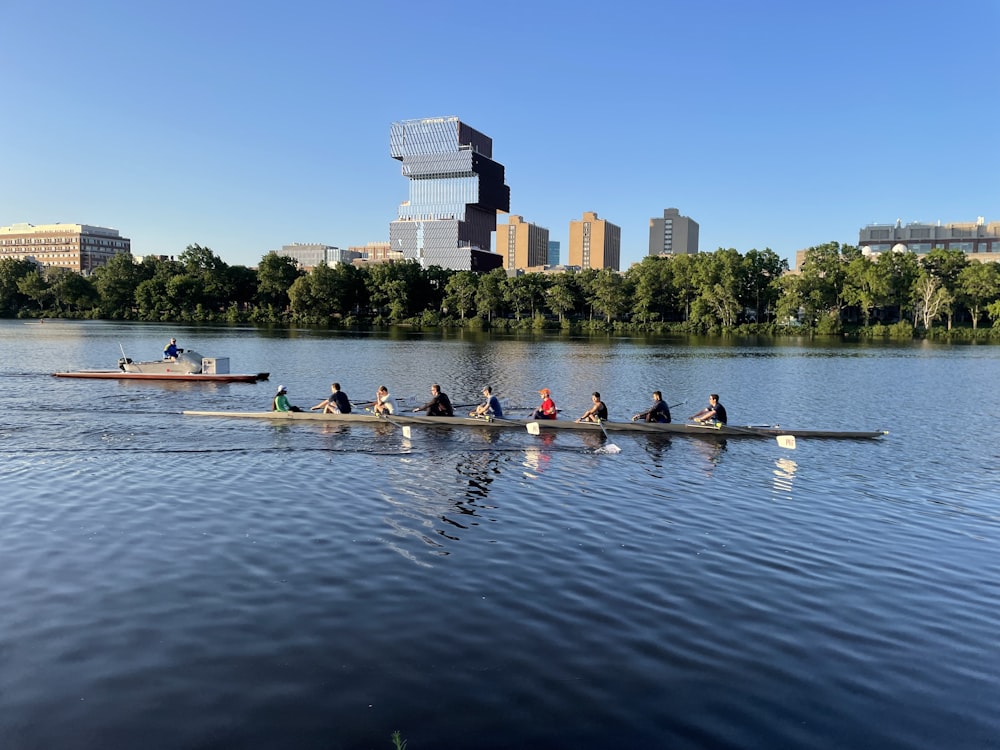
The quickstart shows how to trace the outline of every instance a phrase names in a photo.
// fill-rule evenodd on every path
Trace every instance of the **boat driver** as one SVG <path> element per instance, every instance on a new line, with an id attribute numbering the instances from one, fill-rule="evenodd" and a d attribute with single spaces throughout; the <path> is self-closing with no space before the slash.
<path id="1" fill-rule="evenodd" d="M 164 359 L 176 359 L 182 350 L 178 349 L 176 338 L 171 338 L 168 344 L 164 348 L 163 355 Z"/>

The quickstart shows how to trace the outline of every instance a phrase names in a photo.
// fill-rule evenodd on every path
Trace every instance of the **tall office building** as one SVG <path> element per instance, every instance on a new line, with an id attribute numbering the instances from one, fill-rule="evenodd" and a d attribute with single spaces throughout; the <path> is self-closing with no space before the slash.
<path id="1" fill-rule="evenodd" d="M 697 254 L 699 241 L 699 225 L 691 219 L 680 215 L 679 210 L 675 208 L 664 209 L 663 218 L 651 218 L 649 225 L 649 255 Z"/>
<path id="2" fill-rule="evenodd" d="M 569 233 L 568 265 L 586 269 L 590 268 L 597 269 L 609 268 L 616 271 L 620 270 L 620 227 L 599 218 L 596 212 L 583 212 L 582 220 L 570 222 Z"/>
<path id="3" fill-rule="evenodd" d="M 453 116 L 392 122 L 390 137 L 391 157 L 402 162 L 402 174 L 409 179 L 409 199 L 400 205 L 397 219 L 390 224 L 390 243 L 393 250 L 402 252 L 405 258 L 418 260 L 424 267 L 434 265 L 456 270 L 488 271 L 503 265 L 503 255 L 490 252 L 491 235 L 497 228 L 496 218 L 497 212 L 508 212 L 510 204 L 509 188 L 504 181 L 504 166 L 492 160 L 492 140 Z"/>
<path id="4" fill-rule="evenodd" d="M 29 258 L 46 267 L 62 267 L 87 275 L 119 253 L 131 253 L 131 240 L 121 236 L 118 230 L 81 224 L 52 224 L 35 226 L 29 223 L 20 223 L 0 228 L 0 257 Z"/>
<path id="5" fill-rule="evenodd" d="M 560 262 L 560 242 L 550 240 L 548 243 L 548 255 L 547 264 L 551 266 L 557 266 Z"/>
<path id="6" fill-rule="evenodd" d="M 521 216 L 511 215 L 507 225 L 498 224 L 496 232 L 496 252 L 503 257 L 503 267 L 508 270 L 524 269 L 546 265 L 548 258 L 548 243 L 549 230 L 523 220 Z"/>

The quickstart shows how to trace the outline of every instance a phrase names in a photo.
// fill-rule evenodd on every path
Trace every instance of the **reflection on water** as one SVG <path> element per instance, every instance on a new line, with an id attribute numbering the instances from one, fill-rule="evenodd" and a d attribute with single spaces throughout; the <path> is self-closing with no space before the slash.
<path id="1" fill-rule="evenodd" d="M 711 476 L 715 469 L 721 461 L 727 449 L 728 440 L 724 439 L 699 439 L 695 441 L 697 451 L 702 457 L 704 462 L 701 467 L 706 476 Z"/>
<path id="2" fill-rule="evenodd" d="M 780 458 L 775 461 L 774 478 L 773 485 L 775 490 L 779 492 L 791 493 L 793 488 L 793 482 L 798 466 L 794 460 L 786 458 Z"/>

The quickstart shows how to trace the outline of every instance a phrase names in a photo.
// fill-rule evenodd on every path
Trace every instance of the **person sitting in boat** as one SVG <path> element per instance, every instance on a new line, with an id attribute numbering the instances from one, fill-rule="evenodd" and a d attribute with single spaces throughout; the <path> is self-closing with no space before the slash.
<path id="1" fill-rule="evenodd" d="M 710 394 L 709 399 L 709 405 L 690 418 L 693 420 L 701 423 L 714 422 L 725 425 L 727 422 L 727 415 L 725 407 L 720 403 L 718 394 Z"/>
<path id="2" fill-rule="evenodd" d="M 349 414 L 351 411 L 351 405 L 347 394 L 342 391 L 339 383 L 336 382 L 331 384 L 331 396 L 310 409 L 313 410 L 323 409 L 323 413 L 344 414 Z"/>
<path id="3" fill-rule="evenodd" d="M 632 418 L 632 422 L 641 420 L 650 423 L 671 423 L 671 417 L 669 407 L 663 399 L 660 391 L 654 391 L 652 395 L 653 403 L 651 407 L 647 411 L 636 414 Z"/>
<path id="4" fill-rule="evenodd" d="M 544 388 L 539 391 L 542 400 L 540 405 L 533 413 L 531 418 L 535 420 L 544 419 L 557 419 L 557 408 L 551 396 L 551 392 L 548 388 Z"/>
<path id="5" fill-rule="evenodd" d="M 482 395 L 486 399 L 484 403 L 476 407 L 474 411 L 470 412 L 468 416 L 479 417 L 491 417 L 501 419 L 503 418 L 503 411 L 499 400 L 492 392 L 491 386 L 487 386 L 483 388 Z"/>
<path id="6" fill-rule="evenodd" d="M 592 406 L 579 418 L 574 421 L 579 422 L 596 422 L 607 421 L 608 417 L 608 410 L 606 405 L 601 399 L 600 393 L 595 391 L 592 395 Z"/>
<path id="7" fill-rule="evenodd" d="M 413 410 L 414 412 L 425 411 L 427 416 L 443 416 L 450 417 L 454 415 L 454 411 L 452 405 L 448 396 L 442 392 L 439 384 L 433 384 L 431 387 L 431 400 L 422 406 Z"/>
<path id="8" fill-rule="evenodd" d="M 163 358 L 175 360 L 183 350 L 178 348 L 176 338 L 171 338 L 168 344 L 164 347 Z"/>
<path id="9" fill-rule="evenodd" d="M 373 404 L 372 410 L 377 415 L 387 416 L 393 414 L 394 409 L 392 399 L 386 386 L 382 385 L 378 387 L 376 398 Z"/>
<path id="10" fill-rule="evenodd" d="M 287 398 L 287 390 L 284 385 L 279 385 L 276 394 L 272 401 L 272 411 L 283 412 L 298 412 L 302 410 L 299 407 L 290 405 Z"/>

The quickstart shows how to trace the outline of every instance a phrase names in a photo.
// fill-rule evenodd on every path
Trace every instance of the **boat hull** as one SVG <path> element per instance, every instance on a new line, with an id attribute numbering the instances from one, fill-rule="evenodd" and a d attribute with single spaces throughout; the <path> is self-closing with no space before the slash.
<path id="1" fill-rule="evenodd" d="M 877 439 L 888 433 L 884 431 L 851 431 L 788 429 L 775 426 L 737 426 L 672 423 L 621 422 L 605 421 L 602 427 L 608 432 L 629 432 L 666 435 L 686 435 L 713 439 L 746 437 L 773 438 L 780 436 L 793 436 L 797 438 L 851 439 Z M 392 422 L 410 426 L 427 426 L 472 427 L 490 429 L 526 429 L 529 424 L 537 424 L 541 431 L 562 430 L 600 433 L 602 425 L 564 420 L 477 419 L 466 417 L 431 417 L 397 413 L 390 418 Z M 387 419 L 369 414 L 331 414 L 319 412 L 287 412 L 183 411 L 185 415 L 206 417 L 273 420 L 278 421 L 317 421 L 370 424 L 385 423 Z"/>
<path id="2" fill-rule="evenodd" d="M 120 370 L 85 370 L 81 371 L 57 372 L 52 374 L 56 377 L 71 378 L 165 381 L 202 382 L 254 382 L 268 379 L 270 373 L 240 374 L 236 373 L 218 374 L 192 373 L 142 373 L 124 372 Z"/>

